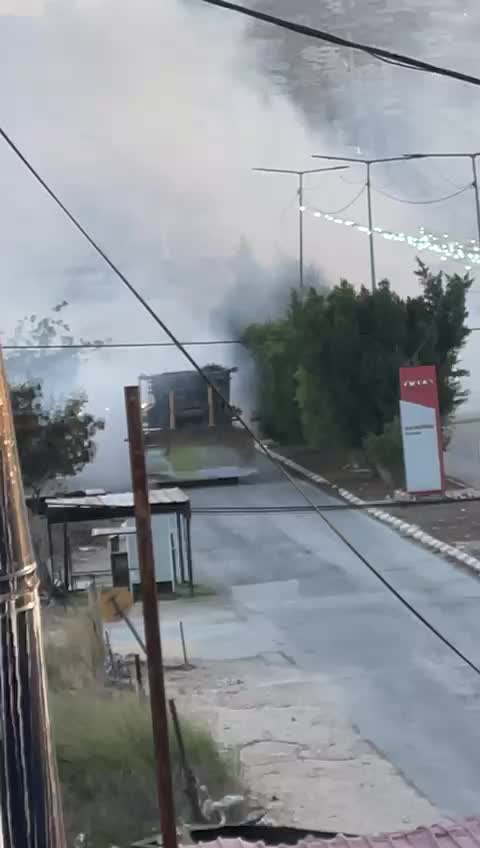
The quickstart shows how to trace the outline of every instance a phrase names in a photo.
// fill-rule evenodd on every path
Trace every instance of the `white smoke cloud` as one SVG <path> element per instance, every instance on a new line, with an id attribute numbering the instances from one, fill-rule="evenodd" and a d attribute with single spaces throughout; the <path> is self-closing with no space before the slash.
<path id="1" fill-rule="evenodd" d="M 238 282 L 231 260 L 244 238 L 258 265 L 262 304 L 268 301 L 269 286 L 275 292 L 275 276 L 269 271 L 282 256 L 293 261 L 297 250 L 295 178 L 253 174 L 252 166 L 313 167 L 312 152 L 339 152 L 339 137 L 326 125 L 314 131 L 288 97 L 280 93 L 259 67 L 260 45 L 247 36 L 247 23 L 239 17 L 209 8 L 194 0 L 59 0 L 47 3 L 41 17 L 3 18 L 0 29 L 0 47 L 9 78 L 2 95 L 2 124 L 71 209 L 182 339 L 223 336 L 218 316 Z M 0 328 L 5 339 L 23 314 L 46 314 L 54 303 L 64 298 L 70 302 L 67 317 L 76 336 L 133 341 L 162 341 L 160 331 L 50 200 L 5 145 L 0 145 L 2 251 L 0 269 L 10 299 L 3 304 Z M 92 354 L 79 372 L 78 383 L 87 390 L 93 410 L 108 419 L 98 459 L 115 465 L 118 446 L 124 444 L 122 386 L 137 381 L 138 374 L 184 367 L 181 358 L 175 351 L 151 349 L 142 353 L 120 352 Z M 326 279 L 333 282 L 341 276 L 368 283 L 368 243 L 364 237 L 306 215 L 305 260 L 318 263 Z M 354 170 L 342 179 L 338 174 L 314 175 L 307 180 L 306 201 L 330 212 L 350 201 L 364 175 Z M 412 254 L 387 244 L 378 244 L 379 277 L 388 273 L 401 294 L 413 287 Z M 374 212 L 380 223 L 399 228 L 416 226 L 421 216 L 378 195 Z M 235 353 L 208 349 L 198 353 L 201 365 L 218 358 L 231 365 Z M 364 197 L 351 210 L 352 217 L 365 220 Z M 250 286 L 251 314 L 256 317 L 256 302 Z M 405 188 L 403 175 L 392 186 Z M 386 139 L 378 137 L 379 153 Z"/>

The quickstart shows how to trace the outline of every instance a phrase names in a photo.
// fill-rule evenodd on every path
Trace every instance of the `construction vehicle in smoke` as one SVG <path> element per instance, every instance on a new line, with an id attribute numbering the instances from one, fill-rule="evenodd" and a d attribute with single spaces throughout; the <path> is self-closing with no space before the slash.
<path id="1" fill-rule="evenodd" d="M 140 377 L 148 477 L 153 484 L 176 480 L 184 483 L 190 481 L 237 479 L 254 473 L 256 452 L 253 441 L 239 421 L 241 410 L 230 405 L 231 376 L 237 369 L 208 364 L 203 370 L 220 395 L 195 371 L 170 372 Z"/>

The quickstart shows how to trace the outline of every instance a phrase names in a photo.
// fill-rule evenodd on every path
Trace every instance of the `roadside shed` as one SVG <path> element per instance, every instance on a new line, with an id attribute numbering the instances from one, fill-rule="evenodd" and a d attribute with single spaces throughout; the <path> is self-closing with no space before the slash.
<path id="1" fill-rule="evenodd" d="M 52 525 L 63 525 L 63 582 L 67 590 L 73 589 L 72 564 L 68 527 L 71 523 L 104 521 L 109 522 L 124 518 L 123 525 L 94 531 L 94 536 L 128 537 L 128 551 L 121 551 L 118 545 L 111 545 L 112 583 L 119 586 L 118 577 L 121 571 L 125 576 L 125 568 L 120 567 L 121 555 L 130 553 L 130 560 L 136 558 L 134 518 L 134 501 L 132 492 L 110 494 L 68 495 L 45 498 L 40 511 L 46 516 L 52 569 L 56 571 L 51 529 Z M 170 546 L 170 554 L 173 565 L 172 585 L 188 582 L 193 594 L 193 573 L 191 535 L 191 508 L 189 496 L 179 488 L 167 488 L 150 490 L 149 497 L 152 520 L 152 535 L 159 562 L 156 562 L 157 584 L 165 583 L 165 558 L 161 556 L 160 540 Z M 139 583 L 138 559 L 131 569 L 137 573 L 132 578 Z"/>

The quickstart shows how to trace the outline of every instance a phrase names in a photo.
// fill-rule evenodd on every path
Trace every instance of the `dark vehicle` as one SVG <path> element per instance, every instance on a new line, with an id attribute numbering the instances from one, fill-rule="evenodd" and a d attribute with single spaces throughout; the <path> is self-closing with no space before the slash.
<path id="1" fill-rule="evenodd" d="M 196 371 L 171 372 L 142 377 L 144 402 L 143 404 L 148 473 L 153 483 L 167 480 L 190 481 L 212 479 L 235 479 L 255 472 L 255 448 L 251 438 L 238 421 L 241 411 L 236 407 L 230 407 L 231 377 L 238 369 L 228 369 L 218 365 L 209 365 L 203 369 L 212 384 L 220 392 L 221 398 Z"/>

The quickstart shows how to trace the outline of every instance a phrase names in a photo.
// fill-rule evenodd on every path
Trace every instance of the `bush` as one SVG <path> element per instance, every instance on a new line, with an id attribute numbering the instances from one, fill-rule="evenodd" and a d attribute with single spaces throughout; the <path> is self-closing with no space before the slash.
<path id="1" fill-rule="evenodd" d="M 403 451 L 400 422 L 398 415 L 395 419 L 386 425 L 381 435 L 370 434 L 364 439 L 363 446 L 367 460 L 375 469 L 383 481 L 392 488 L 395 484 L 404 485 L 404 468 Z"/>
<path id="2" fill-rule="evenodd" d="M 86 833 L 88 848 L 106 848 L 111 845 L 126 845 L 159 831 L 157 796 L 150 711 L 149 703 L 140 701 L 134 693 L 111 694 L 98 689 L 80 693 L 55 693 L 51 701 L 53 725 L 59 772 L 62 786 L 67 834 L 70 845 L 77 834 Z M 238 790 L 239 780 L 232 761 L 221 754 L 208 731 L 189 722 L 181 721 L 189 761 L 200 781 L 207 784 L 213 798 Z M 170 741 L 177 819 L 190 820 L 190 813 L 184 793 L 184 781 L 180 769 L 176 742 L 172 737 Z"/>
<path id="3" fill-rule="evenodd" d="M 98 664 L 101 653 L 92 618 L 86 610 L 62 616 L 46 638 L 52 724 L 63 797 L 68 846 L 72 844 L 79 833 L 85 834 L 87 848 L 108 848 L 112 845 L 128 845 L 159 831 L 158 810 L 150 706 L 136 694 L 99 685 Z M 208 730 L 180 716 L 188 760 L 200 782 L 206 784 L 213 799 L 238 792 L 241 786 L 238 762 L 234 756 L 220 751 Z M 186 800 L 176 741 L 171 734 L 170 744 L 177 818 L 190 821 L 190 812 Z"/>

